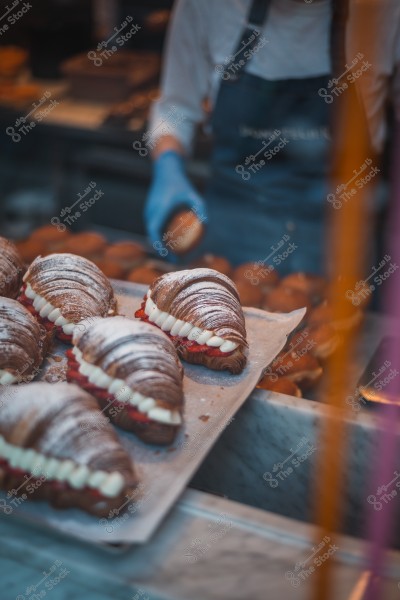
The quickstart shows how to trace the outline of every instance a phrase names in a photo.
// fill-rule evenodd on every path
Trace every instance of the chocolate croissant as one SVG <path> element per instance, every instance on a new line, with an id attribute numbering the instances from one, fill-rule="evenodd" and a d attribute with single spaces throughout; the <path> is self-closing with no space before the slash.
<path id="1" fill-rule="evenodd" d="M 122 428 L 133 432 L 143 441 L 156 444 L 168 444 L 173 441 L 182 422 L 183 402 L 183 392 L 182 385 L 183 371 L 173 344 L 166 335 L 147 324 L 132 320 L 121 316 L 103 319 L 90 319 L 79 324 L 75 329 L 73 336 L 73 349 L 67 352 L 68 362 L 67 380 L 77 383 L 96 397 L 103 409 L 114 423 Z"/>
<path id="2" fill-rule="evenodd" d="M 15 245 L 5 238 L 0 237 L 0 296 L 11 298 L 15 299 L 17 297 L 25 270 L 24 264 Z"/>
<path id="3" fill-rule="evenodd" d="M 111 511 L 122 507 L 128 494 L 132 493 L 138 482 L 130 457 L 121 444 L 113 428 L 100 411 L 94 398 L 76 386 L 66 383 L 52 384 L 39 382 L 14 387 L 0 389 L 0 487 L 13 495 L 24 496 L 33 500 L 47 500 L 56 508 L 67 508 L 76 507 L 97 516 L 104 517 Z"/>
<path id="4" fill-rule="evenodd" d="M 172 339 L 180 357 L 190 363 L 204 365 L 213 370 L 228 370 L 234 374 L 241 373 L 246 363 L 246 333 L 244 316 L 235 284 L 226 276 L 212 269 L 199 268 L 165 274 L 154 281 L 145 297 L 141 307 L 134 315 L 159 327 Z"/>
<path id="5" fill-rule="evenodd" d="M 51 337 L 42 325 L 37 322 L 27 309 L 16 300 L 0 297 L 0 385 L 5 385 L 32 380 L 39 371 L 48 347 Z"/>
<path id="6" fill-rule="evenodd" d="M 56 336 L 63 341 L 70 342 L 75 325 L 85 318 L 98 316 L 103 317 L 114 313 L 116 308 L 116 302 L 111 284 L 107 278 L 95 264 L 84 258 L 71 254 L 52 254 L 45 257 L 38 257 L 33 261 L 23 279 L 25 283 L 21 290 L 19 301 L 29 308 L 36 317 L 48 326 L 55 329 Z"/>

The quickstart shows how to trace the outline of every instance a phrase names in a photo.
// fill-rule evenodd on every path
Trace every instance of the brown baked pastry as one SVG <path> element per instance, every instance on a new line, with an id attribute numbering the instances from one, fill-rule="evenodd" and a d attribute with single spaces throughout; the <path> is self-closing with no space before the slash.
<path id="1" fill-rule="evenodd" d="M 29 239 L 15 243 L 20 256 L 24 263 L 29 264 L 38 256 L 44 256 L 48 254 L 46 246 L 44 242 L 40 240 L 33 240 L 29 238 Z"/>
<path id="2" fill-rule="evenodd" d="M 145 264 L 134 269 L 130 272 L 126 278 L 126 280 L 134 283 L 150 285 L 153 281 L 162 275 L 163 273 L 162 271 L 154 267 L 149 266 Z"/>
<path id="3" fill-rule="evenodd" d="M 177 255 L 183 255 L 193 250 L 199 244 L 203 237 L 205 229 L 203 224 L 193 211 L 183 210 L 173 216 L 167 226 L 163 236 L 163 240 L 167 248 Z"/>
<path id="4" fill-rule="evenodd" d="M 296 350 L 292 351 L 284 349 L 276 358 L 271 365 L 270 372 L 276 375 L 285 377 L 296 383 L 303 389 L 307 381 L 307 387 L 316 383 L 321 378 L 323 371 L 319 361 L 309 352 L 301 353 Z"/>
<path id="5" fill-rule="evenodd" d="M 215 370 L 228 370 L 236 375 L 242 371 L 246 363 L 246 351 L 247 347 L 245 321 L 236 286 L 228 277 L 211 269 L 193 269 L 165 274 L 152 283 L 140 309 L 135 313 L 136 317 L 154 324 L 159 327 L 171 337 L 180 357 L 190 363 L 203 365 Z"/>
<path id="6" fill-rule="evenodd" d="M 76 327 L 73 337 L 74 348 L 67 353 L 69 368 L 67 374 L 68 381 L 75 382 L 95 396 L 112 421 L 119 426 L 134 433 L 145 442 L 157 444 L 168 444 L 173 441 L 182 422 L 183 402 L 183 391 L 182 386 L 183 370 L 173 344 L 166 334 L 148 324 L 118 316 L 113 318 L 84 321 Z"/>
<path id="7" fill-rule="evenodd" d="M 303 396 L 300 388 L 293 381 L 288 378 L 284 377 L 272 378 L 267 374 L 261 379 L 257 385 L 257 388 L 259 388 L 292 396 L 299 398 Z"/>
<path id="8" fill-rule="evenodd" d="M 317 275 L 300 272 L 288 275 L 281 280 L 281 285 L 297 290 L 304 293 L 310 298 L 314 304 L 319 302 L 323 299 L 327 292 L 327 283 L 325 279 Z"/>
<path id="9" fill-rule="evenodd" d="M 260 286 L 255 286 L 249 281 L 244 279 L 236 282 L 236 287 L 238 291 L 240 299 L 241 305 L 243 306 L 260 307 L 262 303 L 263 293 Z"/>
<path id="10" fill-rule="evenodd" d="M 125 279 L 126 269 L 121 266 L 119 262 L 113 259 L 109 258 L 103 258 L 98 260 L 93 261 L 104 274 L 106 277 L 114 279 Z"/>
<path id="11" fill-rule="evenodd" d="M 41 227 L 35 230 L 31 235 L 29 239 L 31 241 L 35 241 L 43 243 L 46 249 L 46 253 L 56 252 L 60 250 L 69 238 L 71 238 L 72 234 L 67 228 L 62 231 L 52 224 L 48 224 Z"/>
<path id="12" fill-rule="evenodd" d="M 311 310 L 307 317 L 309 327 L 310 326 L 315 326 L 327 323 L 329 323 L 338 331 L 345 331 L 357 328 L 362 322 L 363 318 L 363 312 L 358 308 L 354 307 L 349 303 L 346 317 L 342 319 L 333 321 L 333 312 L 332 307 L 329 301 L 325 300 L 317 306 Z"/>
<path id="13" fill-rule="evenodd" d="M 24 277 L 24 282 L 19 299 L 22 304 L 29 307 L 33 314 L 44 323 L 50 323 L 59 339 L 70 342 L 72 333 L 75 325 L 85 318 L 99 316 L 104 317 L 114 314 L 116 305 L 113 289 L 109 281 L 96 265 L 87 259 L 71 254 L 53 254 L 44 258 L 38 257 L 30 266 Z"/>
<path id="14" fill-rule="evenodd" d="M 25 271 L 25 267 L 16 247 L 13 243 L 5 238 L 0 237 L 0 296 L 4 296 L 10 298 L 16 298 L 22 282 L 22 278 Z"/>
<path id="15" fill-rule="evenodd" d="M 27 309 L 16 300 L 0 297 L 0 385 L 5 385 L 32 380 L 38 372 L 43 361 L 51 337 L 42 325 L 40 325 Z"/>
<path id="16" fill-rule="evenodd" d="M 203 257 L 196 261 L 191 265 L 191 268 L 201 268 L 212 269 L 230 277 L 232 272 L 232 267 L 228 260 L 221 256 L 216 256 L 212 254 L 204 254 Z"/>
<path id="17" fill-rule="evenodd" d="M 140 244 L 133 241 L 120 241 L 109 246 L 105 249 L 104 258 L 112 260 L 116 262 L 126 271 L 133 269 L 137 264 L 145 258 L 146 254 L 144 249 Z"/>
<path id="18" fill-rule="evenodd" d="M 328 323 L 323 323 L 308 327 L 307 327 L 296 333 L 291 339 L 291 346 L 298 352 L 309 352 L 318 359 L 324 360 L 333 354 L 340 344 L 340 337 L 334 327 Z"/>
<path id="19" fill-rule="evenodd" d="M 91 260 L 99 259 L 107 245 L 107 241 L 104 236 L 96 232 L 86 231 L 88 232 L 83 232 L 72 235 L 63 245 L 62 251 L 68 253 L 73 253 L 88 259 Z"/>
<path id="20" fill-rule="evenodd" d="M 249 262 L 238 266 L 235 269 L 232 276 L 233 281 L 237 284 L 241 281 L 249 282 L 255 287 L 259 288 L 264 292 L 268 292 L 278 284 L 279 280 L 279 275 L 272 265 L 268 265 L 260 264 L 256 262 Z"/>
<path id="21" fill-rule="evenodd" d="M 294 310 L 306 307 L 308 311 L 311 307 L 310 297 L 304 292 L 280 285 L 267 294 L 267 295 L 264 301 L 263 308 L 272 312 L 290 312 Z"/>
<path id="22" fill-rule="evenodd" d="M 0 487 L 12 494 L 15 488 L 32 500 L 46 500 L 56 508 L 79 508 L 98 517 L 108 516 L 113 509 L 119 509 L 133 492 L 138 482 L 131 459 L 123 447 L 109 422 L 101 413 L 94 398 L 74 385 L 64 383 L 52 384 L 38 382 L 19 386 L 10 393 L 9 388 L 0 389 Z"/>

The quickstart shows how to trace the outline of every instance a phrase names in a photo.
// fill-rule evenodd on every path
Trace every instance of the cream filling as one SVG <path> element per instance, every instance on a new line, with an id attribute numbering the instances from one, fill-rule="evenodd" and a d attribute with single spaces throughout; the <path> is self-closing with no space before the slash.
<path id="1" fill-rule="evenodd" d="M 27 282 L 25 292 L 26 296 L 33 301 L 33 305 L 35 309 L 41 317 L 46 318 L 55 324 L 56 326 L 60 326 L 65 334 L 70 335 L 73 333 L 76 324 L 69 321 L 62 316 L 60 309 L 55 307 L 44 298 L 35 292 Z"/>
<path id="2" fill-rule="evenodd" d="M 32 449 L 23 448 L 10 444 L 0 435 L 0 456 L 8 461 L 11 467 L 21 469 L 30 473 L 37 478 L 44 476 L 49 480 L 66 482 L 75 489 L 81 489 L 87 486 L 100 492 L 103 496 L 112 498 L 118 496 L 124 488 L 124 478 L 118 471 L 110 472 L 90 470 L 87 466 L 78 464 L 69 459 L 61 460 L 54 458 L 50 458 Z"/>
<path id="3" fill-rule="evenodd" d="M 173 336 L 186 337 L 190 340 L 195 341 L 201 345 L 205 344 L 210 347 L 219 348 L 219 351 L 228 353 L 233 351 L 237 348 L 239 344 L 222 338 L 215 335 L 212 331 L 206 330 L 196 327 L 190 323 L 177 319 L 168 313 L 161 311 L 151 299 L 149 290 L 147 294 L 147 298 L 145 306 L 145 314 L 149 317 L 149 321 L 160 327 L 162 331 L 168 332 Z"/>
<path id="4" fill-rule="evenodd" d="M 0 369 L 0 385 L 7 385 L 15 383 L 18 379 L 15 375 L 6 370 Z"/>
<path id="5" fill-rule="evenodd" d="M 75 346 L 73 352 L 79 364 L 79 372 L 86 376 L 90 382 L 99 387 L 107 390 L 116 397 L 118 401 L 134 406 L 141 412 L 147 415 L 149 419 L 162 423 L 172 425 L 177 425 L 181 424 L 181 416 L 178 411 L 173 411 L 157 406 L 156 402 L 153 398 L 145 396 L 131 388 L 121 379 L 111 377 L 99 367 L 92 364 L 83 359 L 83 355 L 79 348 Z"/>

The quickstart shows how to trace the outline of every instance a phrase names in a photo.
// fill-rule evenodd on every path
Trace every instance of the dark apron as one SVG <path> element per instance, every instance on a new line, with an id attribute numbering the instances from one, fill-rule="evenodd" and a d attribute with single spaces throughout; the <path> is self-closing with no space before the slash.
<path id="1" fill-rule="evenodd" d="M 249 61 L 234 76 L 230 64 L 225 70 L 213 114 L 212 125 L 215 141 L 212 159 L 212 175 L 206 194 L 209 223 L 202 250 L 227 257 L 235 264 L 248 261 L 259 261 L 273 265 L 283 274 L 295 271 L 321 272 L 323 266 L 324 232 L 324 215 L 327 204 L 328 155 L 330 146 L 329 133 L 329 108 L 318 93 L 319 88 L 326 88 L 329 75 L 299 79 L 289 79 L 272 81 L 247 73 L 244 69 Z M 262 40 L 261 30 L 267 16 L 269 0 L 254 0 L 248 19 L 249 24 L 241 36 L 236 52 L 248 44 L 246 49 L 255 48 Z M 248 45 L 252 35 L 255 39 Z M 240 53 L 235 60 L 240 60 Z"/>

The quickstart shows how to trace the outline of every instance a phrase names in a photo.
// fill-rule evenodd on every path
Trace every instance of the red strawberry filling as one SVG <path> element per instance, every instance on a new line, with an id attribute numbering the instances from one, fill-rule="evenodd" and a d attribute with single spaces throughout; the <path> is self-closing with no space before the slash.
<path id="1" fill-rule="evenodd" d="M 36 310 L 33 305 L 33 300 L 27 297 L 25 293 L 26 288 L 26 284 L 24 284 L 21 289 L 20 294 L 18 297 L 18 301 L 27 308 L 27 309 L 37 320 L 40 323 L 45 327 L 47 331 L 55 331 L 57 338 L 65 342 L 71 343 L 72 339 L 72 335 L 65 334 L 61 326 L 57 326 L 51 321 L 46 317 L 42 317 Z"/>
<path id="2" fill-rule="evenodd" d="M 219 348 L 215 348 L 208 346 L 205 344 L 198 344 L 195 340 L 190 340 L 186 337 L 172 336 L 169 332 L 165 332 L 172 341 L 174 342 L 175 346 L 182 346 L 190 352 L 193 353 L 203 353 L 208 356 L 217 357 L 230 356 L 235 351 L 227 352 L 222 352 Z M 145 306 L 147 298 L 145 298 L 140 307 L 135 313 L 135 317 L 151 324 L 157 327 L 154 323 L 150 322 L 148 316 L 145 312 Z"/>
<path id="3" fill-rule="evenodd" d="M 26 493 L 25 484 L 30 485 L 37 490 L 44 481 L 39 477 L 34 476 L 28 471 L 23 470 L 19 468 L 12 467 L 6 459 L 0 456 L 0 469 L 4 470 L 6 474 L 20 481 L 21 489 L 17 490 L 16 496 Z M 65 481 L 49 480 L 51 481 L 45 481 L 46 484 L 51 486 L 55 492 L 65 492 L 69 490 L 76 490 Z M 99 498 L 103 498 L 103 495 L 98 490 L 88 487 L 84 487 L 81 491 L 85 493 L 89 493 L 93 496 Z M 14 484 L 18 487 L 18 484 Z"/>
<path id="4" fill-rule="evenodd" d="M 100 400 L 107 402 L 112 402 L 110 405 L 120 406 L 122 403 L 118 401 L 114 395 L 109 393 L 108 391 L 95 385 L 88 380 L 88 378 L 79 371 L 79 364 L 72 350 L 67 350 L 66 355 L 68 360 L 67 381 L 78 384 L 82 388 Z M 146 414 L 142 413 L 132 406 L 124 403 L 124 409 L 128 414 L 131 419 L 141 423 L 151 424 L 153 421 L 148 418 Z"/>

